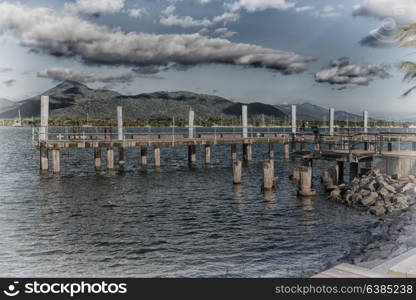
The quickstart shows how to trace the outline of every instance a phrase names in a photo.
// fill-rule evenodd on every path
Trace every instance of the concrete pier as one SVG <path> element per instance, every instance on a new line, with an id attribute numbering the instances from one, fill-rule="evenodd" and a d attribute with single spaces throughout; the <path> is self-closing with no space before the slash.
<path id="1" fill-rule="evenodd" d="M 273 189 L 274 185 L 274 172 L 273 161 L 271 160 L 269 160 L 264 163 L 263 172 L 263 184 L 262 186 L 263 190 L 269 190 Z"/>
<path id="2" fill-rule="evenodd" d="M 283 145 L 283 153 L 284 159 L 289 159 L 290 156 L 289 151 L 289 145 L 290 144 L 286 143 L 284 144 Z"/>
<path id="3" fill-rule="evenodd" d="M 96 169 L 100 169 L 101 167 L 101 148 L 97 148 L 99 147 L 95 148 L 94 149 L 94 164 Z"/>
<path id="4" fill-rule="evenodd" d="M 114 169 L 114 149 L 112 148 L 108 148 L 107 151 L 107 169 L 111 170 Z"/>
<path id="5" fill-rule="evenodd" d="M 297 131 L 297 126 L 296 105 L 291 105 L 291 131 L 292 135 L 296 135 Z"/>
<path id="6" fill-rule="evenodd" d="M 231 160 L 233 161 L 237 160 L 237 146 L 236 144 L 232 144 L 231 147 Z"/>
<path id="7" fill-rule="evenodd" d="M 233 162 L 233 184 L 240 184 L 241 182 L 242 166 L 242 162 L 239 160 L 237 160 Z"/>
<path id="8" fill-rule="evenodd" d="M 211 146 L 209 145 L 205 145 L 204 148 L 204 160 L 205 164 L 210 164 L 211 162 Z"/>
<path id="9" fill-rule="evenodd" d="M 48 157 L 48 148 L 46 147 L 40 147 L 40 168 L 43 172 L 44 171 L 48 170 L 49 166 Z"/>
<path id="10" fill-rule="evenodd" d="M 329 113 L 329 132 L 330 136 L 333 136 L 334 134 L 334 126 L 335 114 L 335 110 L 334 108 L 330 108 Z"/>
<path id="11" fill-rule="evenodd" d="M 242 136 L 243 138 L 247 138 L 248 136 L 248 114 L 247 107 L 248 106 L 244 105 L 242 107 Z"/>
<path id="12" fill-rule="evenodd" d="M 121 106 L 117 106 L 117 118 L 118 140 L 122 140 L 124 139 L 123 126 L 122 107 Z"/>
<path id="13" fill-rule="evenodd" d="M 192 139 L 193 137 L 194 139 L 194 112 L 191 108 L 189 111 L 188 126 L 188 138 Z"/>
<path id="14" fill-rule="evenodd" d="M 140 163 L 142 168 L 146 168 L 147 166 L 147 162 L 148 148 L 146 147 L 141 147 L 140 150 Z"/>
<path id="15" fill-rule="evenodd" d="M 59 173 L 61 169 L 60 166 L 60 149 L 52 149 L 52 169 L 53 173 Z"/>
<path id="16" fill-rule="evenodd" d="M 363 114 L 363 130 L 364 134 L 367 134 L 368 132 L 368 111 L 364 111 Z"/>
<path id="17" fill-rule="evenodd" d="M 48 139 L 48 129 L 49 109 L 49 96 L 41 96 L 41 122 L 39 130 L 39 140 L 42 141 L 47 141 Z"/>
<path id="18" fill-rule="evenodd" d="M 252 145 L 250 144 L 243 144 L 243 157 L 245 161 L 252 161 Z"/>
<path id="19" fill-rule="evenodd" d="M 194 145 L 189 145 L 188 148 L 188 162 L 191 163 L 195 163 L 196 161 L 196 146 Z"/>
<path id="20" fill-rule="evenodd" d="M 298 194 L 300 196 L 309 197 L 307 196 L 312 196 L 316 195 L 316 191 L 312 188 L 312 172 L 311 167 L 302 167 L 300 170 L 300 178 Z"/>
<path id="21" fill-rule="evenodd" d="M 160 168 L 161 164 L 160 152 L 161 153 L 160 147 L 155 147 L 154 150 L 154 167 L 156 168 Z"/>

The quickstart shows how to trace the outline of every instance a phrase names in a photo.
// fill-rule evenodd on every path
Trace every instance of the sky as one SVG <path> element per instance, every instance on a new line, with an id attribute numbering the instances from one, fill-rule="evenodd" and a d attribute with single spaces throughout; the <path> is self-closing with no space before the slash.
<path id="1" fill-rule="evenodd" d="M 368 109 L 370 115 L 398 120 L 416 114 L 416 93 L 404 98 L 400 96 L 412 85 L 403 81 L 404 74 L 399 67 L 403 61 L 416 60 L 415 49 L 400 47 L 395 35 L 399 27 L 416 21 L 416 1 L 412 0 L 139 0 L 74 0 L 70 1 L 22 0 L 18 1 L 0 1 L 0 97 L 17 101 L 43 92 L 65 79 L 75 80 L 94 88 L 107 88 L 126 94 L 138 94 L 143 92 L 184 90 L 221 96 L 240 102 L 262 102 L 272 104 L 309 102 L 315 104 L 358 113 Z"/>

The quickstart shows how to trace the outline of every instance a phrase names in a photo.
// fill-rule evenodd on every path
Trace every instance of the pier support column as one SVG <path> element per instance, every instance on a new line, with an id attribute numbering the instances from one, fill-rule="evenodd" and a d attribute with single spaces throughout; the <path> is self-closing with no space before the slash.
<path id="1" fill-rule="evenodd" d="M 311 167 L 302 167 L 300 170 L 300 180 L 298 194 L 300 196 L 309 197 L 307 196 L 312 196 L 316 195 L 316 191 L 312 188 L 312 172 Z"/>
<path id="2" fill-rule="evenodd" d="M 118 140 L 122 140 L 124 139 L 123 126 L 122 107 L 121 106 L 117 106 L 117 116 L 118 136 Z"/>
<path id="3" fill-rule="evenodd" d="M 196 161 L 196 146 L 194 145 L 189 145 L 188 148 L 188 162 L 191 163 L 195 163 Z"/>
<path id="4" fill-rule="evenodd" d="M 363 126 L 364 126 L 363 130 L 364 134 L 367 134 L 368 132 L 368 111 L 364 111 L 363 114 Z"/>
<path id="5" fill-rule="evenodd" d="M 335 114 L 335 110 L 334 108 L 330 108 L 329 113 L 329 132 L 330 136 L 333 136 L 334 134 L 334 126 Z"/>
<path id="6" fill-rule="evenodd" d="M 231 147 L 231 159 L 232 161 L 236 161 L 237 159 L 237 146 L 236 144 L 232 144 Z"/>
<path id="7" fill-rule="evenodd" d="M 59 173 L 60 171 L 60 149 L 53 149 L 52 152 L 52 167 L 53 173 Z"/>
<path id="8" fill-rule="evenodd" d="M 342 184 L 344 180 L 344 162 L 342 161 L 337 161 L 338 169 L 338 184 Z"/>
<path id="9" fill-rule="evenodd" d="M 316 151 L 320 151 L 320 144 L 319 143 L 315 143 L 314 146 L 314 150 Z"/>
<path id="10" fill-rule="evenodd" d="M 211 162 L 211 146 L 209 145 L 205 145 L 204 148 L 204 156 L 205 164 L 210 164 Z"/>
<path id="11" fill-rule="evenodd" d="M 39 140 L 42 141 L 47 141 L 48 139 L 48 130 L 49 110 L 49 96 L 41 96 L 41 121 L 39 135 Z"/>
<path id="12" fill-rule="evenodd" d="M 101 167 L 101 148 L 97 147 L 98 148 L 94 148 L 94 164 L 96 169 L 100 169 Z"/>
<path id="13" fill-rule="evenodd" d="M 147 153 L 148 155 L 147 147 L 141 147 L 140 150 L 140 157 L 141 167 L 146 168 L 147 166 Z"/>
<path id="14" fill-rule="evenodd" d="M 235 160 L 237 161 L 233 161 L 233 184 L 241 184 L 242 165 L 242 162 L 239 160 Z"/>
<path id="15" fill-rule="evenodd" d="M 161 152 L 160 147 L 155 147 L 154 150 L 154 167 L 156 168 L 160 168 L 161 164 L 160 154 Z"/>
<path id="16" fill-rule="evenodd" d="M 289 159 L 289 145 L 290 144 L 286 143 L 284 144 L 283 145 L 283 153 L 284 159 Z"/>
<path id="17" fill-rule="evenodd" d="M 44 146 L 41 146 L 40 149 L 40 168 L 43 172 L 44 171 L 48 170 L 49 166 L 48 159 L 48 148 Z"/>
<path id="18" fill-rule="evenodd" d="M 243 144 L 243 156 L 245 161 L 252 161 L 252 145 L 250 144 Z"/>
<path id="19" fill-rule="evenodd" d="M 293 136 L 295 136 L 297 132 L 296 133 L 297 129 L 296 109 L 296 105 L 291 105 L 291 132 Z"/>
<path id="20" fill-rule="evenodd" d="M 247 105 L 242 105 L 242 136 L 243 138 L 247 138 L 248 136 L 248 118 Z"/>
<path id="21" fill-rule="evenodd" d="M 343 150 L 349 150 L 349 143 L 348 142 L 344 142 L 343 145 Z"/>
<path id="22" fill-rule="evenodd" d="M 114 169 L 114 149 L 112 148 L 108 148 L 107 151 L 107 169 L 111 170 Z"/>
<path id="23" fill-rule="evenodd" d="M 274 144 L 269 144 L 268 147 L 268 158 L 271 160 L 275 159 L 274 158 Z"/>
<path id="24" fill-rule="evenodd" d="M 359 164 L 355 162 L 351 162 L 350 165 L 350 182 L 355 178 L 358 176 L 358 172 Z"/>
<path id="25" fill-rule="evenodd" d="M 120 166 L 124 166 L 125 164 L 125 149 L 123 147 L 119 147 L 118 151 L 119 153 L 119 164 Z"/>
<path id="26" fill-rule="evenodd" d="M 194 137 L 194 112 L 191 108 L 189 112 L 188 125 L 188 138 L 193 139 Z"/>
<path id="27" fill-rule="evenodd" d="M 273 189 L 274 185 L 274 172 L 273 161 L 271 160 L 269 160 L 264 163 L 263 174 L 263 187 L 262 185 L 263 190 L 269 190 Z"/>

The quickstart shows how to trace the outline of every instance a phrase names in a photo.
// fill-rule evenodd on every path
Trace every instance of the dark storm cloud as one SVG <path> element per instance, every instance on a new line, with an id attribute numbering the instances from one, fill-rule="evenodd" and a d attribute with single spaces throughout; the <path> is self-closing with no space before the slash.
<path id="1" fill-rule="evenodd" d="M 244 43 L 234 43 L 225 39 L 204 37 L 198 34 L 167 34 L 125 33 L 118 29 L 111 29 L 105 26 L 100 26 L 81 19 L 75 15 L 61 13 L 45 8 L 29 8 L 16 4 L 0 3 L 0 30 L 12 32 L 20 40 L 20 44 L 31 49 L 59 57 L 78 57 L 89 63 L 124 65 L 130 66 L 147 65 L 166 65 L 170 63 L 175 63 L 187 65 L 210 63 L 219 63 L 250 66 L 258 66 L 277 70 L 284 74 L 300 73 L 305 71 L 312 59 L 298 54 Z"/>

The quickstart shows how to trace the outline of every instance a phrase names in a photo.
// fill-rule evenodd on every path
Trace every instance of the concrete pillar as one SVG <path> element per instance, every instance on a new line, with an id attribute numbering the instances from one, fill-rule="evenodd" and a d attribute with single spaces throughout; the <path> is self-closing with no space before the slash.
<path id="1" fill-rule="evenodd" d="M 114 169 L 114 149 L 112 148 L 108 148 L 107 151 L 107 169 L 111 170 Z"/>
<path id="2" fill-rule="evenodd" d="M 237 159 L 237 146 L 236 144 L 232 144 L 231 147 L 231 159 L 234 161 L 238 160 Z"/>
<path id="3" fill-rule="evenodd" d="M 263 174 L 263 184 L 262 188 L 265 190 L 269 190 L 273 189 L 274 183 L 274 169 L 272 165 L 272 161 L 269 160 L 264 163 Z"/>
<path id="4" fill-rule="evenodd" d="M 252 161 L 252 145 L 250 144 L 243 144 L 243 156 L 245 161 Z"/>
<path id="5" fill-rule="evenodd" d="M 319 143 L 315 143 L 314 146 L 314 150 L 316 151 L 320 151 L 320 144 Z"/>
<path id="6" fill-rule="evenodd" d="M 204 148 L 204 156 L 205 164 L 210 164 L 211 162 L 211 146 L 209 145 L 205 145 Z"/>
<path id="7" fill-rule="evenodd" d="M 274 159 L 274 144 L 269 144 L 268 147 L 268 158 L 272 160 Z"/>
<path id="8" fill-rule="evenodd" d="M 146 168 L 147 166 L 147 153 L 148 155 L 147 147 L 141 147 L 140 150 L 140 157 L 141 167 Z"/>
<path id="9" fill-rule="evenodd" d="M 49 96 L 41 96 L 41 122 L 40 126 L 39 137 L 40 141 L 47 141 L 48 139 L 48 129 L 49 109 Z"/>
<path id="10" fill-rule="evenodd" d="M 344 142 L 343 145 L 343 149 L 345 150 L 349 150 L 349 143 L 348 142 Z"/>
<path id="11" fill-rule="evenodd" d="M 312 188 L 312 175 L 311 177 L 312 172 L 311 167 L 302 167 L 300 170 L 300 180 L 299 184 L 298 195 L 303 196 L 312 196 L 316 195 L 316 191 Z"/>
<path id="12" fill-rule="evenodd" d="M 124 139 L 123 126 L 122 107 L 121 106 L 117 106 L 117 117 L 118 135 L 118 140 L 122 140 Z"/>
<path id="13" fill-rule="evenodd" d="M 363 127 L 364 125 L 363 130 L 364 134 L 367 134 L 368 132 L 368 111 L 364 111 L 363 114 Z"/>
<path id="14" fill-rule="evenodd" d="M 194 112 L 191 108 L 189 111 L 188 126 L 188 136 L 190 139 L 194 138 Z"/>
<path id="15" fill-rule="evenodd" d="M 241 182 L 242 166 L 242 162 L 239 160 L 237 160 L 233 162 L 233 184 L 240 184 Z"/>
<path id="16" fill-rule="evenodd" d="M 125 164 L 125 149 L 123 147 L 119 147 L 118 152 L 119 150 L 119 164 L 120 166 L 124 166 Z"/>
<path id="17" fill-rule="evenodd" d="M 330 108 L 329 113 L 329 132 L 330 136 L 333 136 L 334 134 L 334 126 L 335 116 L 335 112 L 334 108 Z"/>
<path id="18" fill-rule="evenodd" d="M 297 118 L 296 105 L 292 104 L 294 105 L 291 105 L 291 133 L 294 135 L 296 135 L 297 127 Z"/>
<path id="19" fill-rule="evenodd" d="M 52 167 L 53 173 L 59 173 L 60 171 L 60 149 L 53 149 L 52 152 Z"/>
<path id="20" fill-rule="evenodd" d="M 358 174 L 359 164 L 355 162 L 351 162 L 350 165 L 350 182 L 355 178 L 359 175 Z"/>
<path id="21" fill-rule="evenodd" d="M 343 161 L 339 161 L 337 162 L 338 168 L 338 184 L 342 184 L 344 180 L 344 163 Z"/>
<path id="22" fill-rule="evenodd" d="M 95 168 L 98 169 L 101 167 L 101 148 L 97 148 L 99 147 L 95 148 L 94 149 L 94 160 Z"/>
<path id="23" fill-rule="evenodd" d="M 286 143 L 284 144 L 283 145 L 283 153 L 284 159 L 289 159 L 289 145 L 290 144 Z"/>
<path id="24" fill-rule="evenodd" d="M 188 148 L 188 162 L 191 163 L 195 163 L 196 161 L 196 146 L 194 145 L 189 145 Z"/>
<path id="25" fill-rule="evenodd" d="M 297 181 L 301 180 L 300 179 L 300 168 L 295 168 L 292 170 L 292 174 L 290 178 L 291 179 Z"/>
<path id="26" fill-rule="evenodd" d="M 247 105 L 243 105 L 242 108 L 242 136 L 243 138 L 247 138 L 248 136 L 248 118 Z"/>
<path id="27" fill-rule="evenodd" d="M 155 147 L 154 150 L 154 166 L 155 168 L 159 168 L 161 165 L 161 158 L 160 154 L 161 152 L 160 147 Z"/>
<path id="28" fill-rule="evenodd" d="M 40 149 L 40 168 L 43 172 L 44 171 L 48 170 L 49 165 L 48 160 L 48 148 L 44 146 L 41 146 Z"/>

